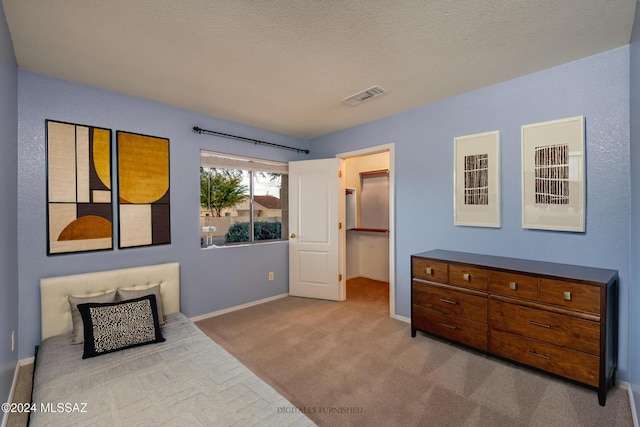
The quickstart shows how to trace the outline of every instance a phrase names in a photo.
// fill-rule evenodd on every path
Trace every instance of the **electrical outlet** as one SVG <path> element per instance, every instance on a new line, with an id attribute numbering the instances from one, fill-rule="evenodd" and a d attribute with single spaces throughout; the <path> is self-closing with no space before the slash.
<path id="1" fill-rule="evenodd" d="M 274 272 L 269 272 L 268 279 L 269 281 L 273 281 L 274 279 Z"/>
<path id="2" fill-rule="evenodd" d="M 11 352 L 14 352 L 15 348 L 15 331 L 12 331 L 11 336 Z"/>

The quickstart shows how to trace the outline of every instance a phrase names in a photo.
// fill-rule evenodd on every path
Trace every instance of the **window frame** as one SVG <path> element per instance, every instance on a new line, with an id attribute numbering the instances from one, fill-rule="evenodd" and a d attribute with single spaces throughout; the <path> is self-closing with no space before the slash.
<path id="1" fill-rule="evenodd" d="M 242 245 L 252 245 L 288 241 L 288 230 L 286 230 L 286 221 L 284 217 L 288 214 L 288 162 L 275 161 L 212 151 L 205 149 L 200 149 L 200 169 L 201 177 L 203 169 L 226 170 L 238 170 L 248 177 L 247 191 L 249 208 L 248 222 L 249 226 L 249 241 L 202 244 L 204 230 L 201 226 L 201 249 L 230 247 Z M 274 239 L 256 240 L 255 231 L 256 218 L 255 213 L 255 196 L 261 194 L 256 194 L 255 181 L 257 172 L 264 173 L 279 174 L 281 177 L 279 187 L 280 193 L 280 238 Z M 200 202 L 200 218 L 204 205 Z M 284 195 L 282 192 L 283 184 L 286 188 Z"/>

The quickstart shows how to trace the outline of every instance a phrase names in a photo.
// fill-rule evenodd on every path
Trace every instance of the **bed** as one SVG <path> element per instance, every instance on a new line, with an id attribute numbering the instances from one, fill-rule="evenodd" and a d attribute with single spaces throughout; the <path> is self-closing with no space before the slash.
<path id="1" fill-rule="evenodd" d="M 41 279 L 42 342 L 37 351 L 30 418 L 30 426 L 185 426 L 262 425 L 285 426 L 301 426 L 314 425 L 302 412 L 201 331 L 180 312 L 180 276 L 178 263 L 164 264 Z M 105 295 L 120 288 L 143 292 L 159 284 L 162 312 L 160 317 L 154 310 L 153 317 L 156 326 L 165 321 L 159 328 L 163 339 L 115 351 L 110 350 L 84 358 L 88 346 L 92 349 L 100 335 L 85 328 L 85 344 L 71 344 L 74 334 L 69 296 L 79 297 Z M 157 295 L 147 295 L 121 303 L 82 303 L 77 306 L 83 316 L 141 305 L 154 307 Z M 82 317 L 86 324 L 96 328 L 95 317 Z"/>

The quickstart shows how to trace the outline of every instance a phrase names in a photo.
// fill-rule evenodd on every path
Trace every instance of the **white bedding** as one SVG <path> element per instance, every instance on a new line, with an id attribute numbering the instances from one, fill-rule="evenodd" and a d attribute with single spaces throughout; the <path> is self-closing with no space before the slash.
<path id="1" fill-rule="evenodd" d="M 161 329 L 166 341 L 82 360 L 83 345 L 70 345 L 71 334 L 54 336 L 43 341 L 37 356 L 34 377 L 33 402 L 30 426 L 78 426 L 240 426 L 261 425 L 284 426 L 308 426 L 314 424 L 288 401 L 220 346 L 209 338 L 181 313 L 167 315 L 167 324 Z"/>

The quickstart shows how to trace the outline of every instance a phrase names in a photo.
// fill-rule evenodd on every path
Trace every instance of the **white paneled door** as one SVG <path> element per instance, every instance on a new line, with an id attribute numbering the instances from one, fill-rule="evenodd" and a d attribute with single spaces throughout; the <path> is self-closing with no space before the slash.
<path id="1" fill-rule="evenodd" d="M 289 162 L 289 295 L 338 301 L 346 299 L 346 287 L 343 279 L 344 269 L 344 230 L 340 223 L 344 214 L 345 192 L 341 172 L 343 160 L 338 158 L 323 159 Z"/>

